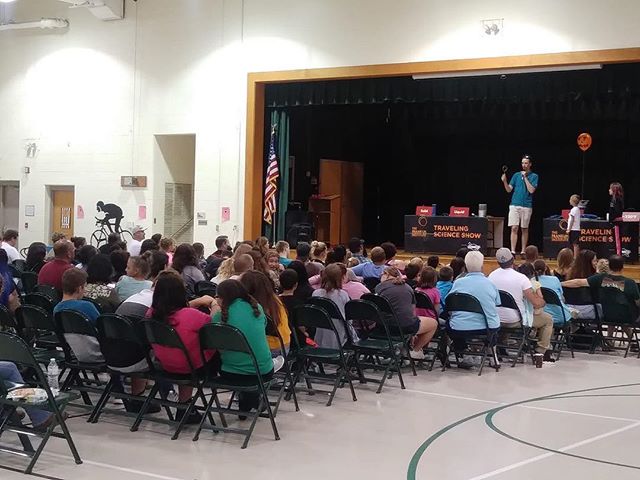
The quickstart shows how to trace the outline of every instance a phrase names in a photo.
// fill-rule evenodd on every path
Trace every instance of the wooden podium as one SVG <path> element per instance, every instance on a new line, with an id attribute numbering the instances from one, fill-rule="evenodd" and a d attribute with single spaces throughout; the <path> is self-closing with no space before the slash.
<path id="1" fill-rule="evenodd" d="M 316 238 L 321 241 L 328 242 L 332 245 L 338 245 L 340 241 L 341 220 L 342 212 L 341 195 L 323 195 L 318 197 L 313 197 L 309 199 L 309 208 L 316 231 Z"/>

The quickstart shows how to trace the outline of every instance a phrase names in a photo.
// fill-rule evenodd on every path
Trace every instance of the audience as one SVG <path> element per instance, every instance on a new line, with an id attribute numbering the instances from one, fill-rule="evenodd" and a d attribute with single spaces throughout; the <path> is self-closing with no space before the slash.
<path id="1" fill-rule="evenodd" d="M 71 237 L 70 241 L 73 243 L 76 251 L 76 254 L 83 246 L 87 245 L 86 238 L 84 237 Z"/>
<path id="2" fill-rule="evenodd" d="M 204 253 L 205 249 L 204 244 L 197 242 L 192 245 L 195 252 L 197 264 L 198 269 L 204 274 L 207 264 L 206 260 L 204 257 Z"/>
<path id="3" fill-rule="evenodd" d="M 327 245 L 323 242 L 313 241 L 311 245 L 311 260 L 304 266 L 307 270 L 309 277 L 319 274 L 324 269 L 328 252 Z"/>
<path id="4" fill-rule="evenodd" d="M 96 307 L 92 302 L 82 299 L 85 295 L 85 289 L 87 281 L 87 275 L 83 270 L 75 268 L 68 268 L 63 274 L 61 279 L 62 291 L 63 295 L 62 299 L 54 308 L 54 314 L 69 310 L 78 312 L 82 314 L 95 326 L 97 319 L 100 314 Z M 76 334 L 70 334 L 64 333 L 65 339 L 77 360 L 81 362 L 92 363 L 97 363 L 105 361 L 96 338 L 91 336 Z M 64 240 L 57 243 L 63 242 L 71 244 L 71 248 L 73 248 L 71 242 Z"/>
<path id="5" fill-rule="evenodd" d="M 126 275 L 122 276 L 115 286 L 115 293 L 120 303 L 135 294 L 147 289 L 151 288 L 152 282 L 146 279 L 149 273 L 149 264 L 145 258 L 139 256 L 129 258 L 127 264 L 126 271 Z"/>
<path id="6" fill-rule="evenodd" d="M 60 240 L 54 244 L 53 250 L 55 258 L 51 261 L 47 262 L 41 269 L 38 275 L 38 284 L 52 286 L 59 291 L 63 291 L 62 278 L 66 270 L 73 268 L 71 262 L 74 257 L 75 249 L 72 243 L 66 240 Z"/>
<path id="7" fill-rule="evenodd" d="M 564 248 L 559 251 L 557 258 L 557 268 L 553 271 L 553 275 L 557 277 L 561 282 L 566 280 L 572 266 L 574 260 L 574 256 L 572 248 Z"/>
<path id="8" fill-rule="evenodd" d="M 427 258 L 427 265 L 437 270 L 441 267 L 439 257 L 436 255 L 432 255 Z"/>
<path id="9" fill-rule="evenodd" d="M 595 252 L 591 250 L 585 249 L 580 251 L 574 259 L 573 263 L 565 280 L 580 279 L 585 279 L 595 274 L 596 272 L 597 260 Z"/>
<path id="10" fill-rule="evenodd" d="M 100 253 L 109 255 L 113 251 L 119 248 L 119 243 L 122 239 L 118 233 L 110 233 L 107 238 L 107 243 L 103 245 L 98 248 L 99 252 Z"/>
<path id="11" fill-rule="evenodd" d="M 500 318 L 496 307 L 500 305 L 500 299 L 498 288 L 482 273 L 484 257 L 479 251 L 471 251 L 466 254 L 464 261 L 467 274 L 454 282 L 450 294 L 459 293 L 465 293 L 474 296 L 480 303 L 487 320 L 479 313 L 460 311 L 450 312 L 450 318 L 448 328 L 448 334 L 453 343 L 453 351 L 460 355 L 467 347 L 467 341 L 475 336 L 489 333 L 490 346 L 495 346 L 500 325 Z M 463 359 L 457 363 L 459 368 L 471 368 L 473 364 Z"/>
<path id="12" fill-rule="evenodd" d="M 280 290 L 279 276 L 280 272 L 284 270 L 284 266 L 280 262 L 280 258 L 278 252 L 275 250 L 269 250 L 266 255 L 266 259 L 268 270 L 269 277 L 273 284 L 277 293 Z"/>
<path id="13" fill-rule="evenodd" d="M 4 250 L 7 254 L 8 262 L 12 263 L 16 260 L 21 259 L 21 256 L 19 252 L 16 247 L 18 238 L 18 231 L 10 229 L 4 230 L 1 246 L 0 244 L 0 249 Z"/>
<path id="14" fill-rule="evenodd" d="M 98 254 L 98 250 L 91 245 L 85 245 L 78 250 L 75 255 L 76 267 L 82 269 L 86 271 L 90 262 L 92 258 Z"/>
<path id="15" fill-rule="evenodd" d="M 158 244 L 159 250 L 165 253 L 169 258 L 169 263 L 172 264 L 173 262 L 173 255 L 176 249 L 175 242 L 172 238 L 162 237 Z"/>
<path id="16" fill-rule="evenodd" d="M 159 247 L 160 240 L 162 239 L 162 234 L 158 233 L 151 235 L 151 240 Z"/>
<path id="17" fill-rule="evenodd" d="M 553 320 L 554 326 L 560 326 L 564 325 L 565 318 L 567 321 L 572 318 L 570 309 L 568 307 L 564 302 L 562 287 L 559 279 L 555 276 L 550 274 L 549 270 L 544 260 L 538 259 L 533 264 L 533 266 L 537 280 L 543 288 L 547 288 L 556 293 L 562 304 L 562 306 L 547 303 L 544 308 L 545 312 L 551 315 Z"/>
<path id="18" fill-rule="evenodd" d="M 45 264 L 45 258 L 47 253 L 45 244 L 41 242 L 34 242 L 29 246 L 25 262 L 25 271 L 33 272 L 38 273 Z"/>
<path id="19" fill-rule="evenodd" d="M 430 342 L 438 327 L 437 321 L 433 318 L 416 315 L 415 307 L 416 301 L 413 289 L 406 284 L 398 268 L 387 266 L 382 275 L 380 284 L 375 288 L 375 292 L 387 299 L 393 310 L 399 326 L 403 332 L 396 332 L 391 324 L 392 334 L 396 335 L 400 333 L 414 335 L 413 348 L 409 353 L 411 358 L 421 360 L 425 358 L 423 350 Z"/>
<path id="20" fill-rule="evenodd" d="M 269 250 L 270 246 L 268 238 L 264 236 L 262 236 L 257 239 L 256 240 L 253 248 L 258 251 L 261 255 L 263 257 L 265 257 L 268 250 Z"/>
<path id="21" fill-rule="evenodd" d="M 311 251 L 311 247 L 309 243 L 305 242 L 298 242 L 296 249 L 296 260 L 306 265 L 309 260 L 309 256 Z"/>
<path id="22" fill-rule="evenodd" d="M 395 259 L 397 253 L 397 249 L 395 245 L 391 242 L 383 242 L 380 246 L 383 250 L 385 254 L 385 265 L 390 266 L 394 266 L 398 268 L 402 273 L 404 269 L 404 262 Z"/>
<path id="23" fill-rule="evenodd" d="M 522 324 L 533 327 L 536 332 L 537 343 L 535 357 L 536 365 L 540 365 L 543 361 L 554 361 L 549 350 L 551 336 L 553 332 L 553 321 L 550 315 L 543 310 L 545 304 L 540 289 L 533 285 L 528 275 L 526 276 L 513 269 L 514 257 L 510 249 L 502 247 L 495 253 L 499 268 L 490 273 L 488 278 L 498 289 L 510 293 L 514 300 L 521 315 L 509 308 L 499 307 L 498 312 L 502 329 L 516 329 L 521 328 Z M 531 276 L 533 276 L 533 268 L 530 264 L 524 263 L 529 267 Z M 504 332 L 502 344 L 506 343 L 506 336 L 508 332 Z"/>
<path id="24" fill-rule="evenodd" d="M 538 258 L 539 256 L 539 252 L 537 247 L 533 245 L 528 245 L 525 249 L 524 251 L 525 263 L 533 264 Z"/>
<path id="25" fill-rule="evenodd" d="M 373 278 L 380 279 L 384 272 L 386 259 L 385 252 L 381 247 L 374 247 L 371 251 L 371 262 L 366 262 L 353 267 L 352 270 L 356 275 L 365 279 L 368 278 Z"/>
<path id="26" fill-rule="evenodd" d="M 211 279 L 211 282 L 215 284 L 219 284 L 223 281 L 231 278 L 235 273 L 234 266 L 235 260 L 232 256 L 224 260 L 216 270 L 216 276 Z"/>
<path id="27" fill-rule="evenodd" d="M 8 256 L 6 250 L 0 248 L 0 279 L 1 283 L 0 288 L 0 303 L 6 307 L 12 312 L 16 310 L 19 305 L 19 300 L 18 295 L 14 281 L 8 265 Z"/>
<path id="28" fill-rule="evenodd" d="M 429 309 L 417 308 L 416 311 L 417 315 L 437 319 L 441 309 L 440 307 L 441 301 L 440 292 L 436 287 L 436 283 L 438 278 L 438 274 L 434 268 L 430 266 L 425 266 L 421 271 L 415 290 L 424 293 L 431 301 L 435 308 L 435 310 Z"/>
<path id="29" fill-rule="evenodd" d="M 348 294 L 342 287 L 343 277 L 346 272 L 346 267 L 341 264 L 330 264 L 322 271 L 321 278 L 321 287 L 313 292 L 312 296 L 330 299 L 335 303 L 343 318 L 345 318 L 345 305 L 350 299 Z M 336 339 L 334 333 L 325 329 L 316 329 L 314 340 L 320 347 L 327 348 L 337 348 Z M 343 321 L 339 319 L 331 319 L 338 333 L 340 343 L 345 344 L 347 338 Z M 357 339 L 356 331 L 352 329 L 352 336 Z"/>
<path id="30" fill-rule="evenodd" d="M 265 314 L 274 322 L 287 350 L 289 346 L 291 333 L 289 326 L 289 321 L 286 308 L 274 292 L 271 281 L 261 272 L 253 270 L 247 272 L 240 278 L 240 282 L 251 296 L 261 305 Z M 277 337 L 268 336 L 268 343 L 273 356 L 281 355 L 285 355 L 287 352 L 281 352 L 281 346 Z"/>
<path id="31" fill-rule="evenodd" d="M 133 239 L 129 242 L 128 249 L 130 256 L 139 256 L 141 253 L 142 243 L 145 238 L 145 229 L 139 226 L 135 226 L 131 231 Z"/>
<path id="32" fill-rule="evenodd" d="M 228 324 L 238 329 L 243 333 L 255 356 L 261 377 L 259 379 L 255 374 L 255 368 L 249 356 L 241 353 L 225 351 L 221 353 L 222 364 L 220 374 L 222 381 L 227 381 L 233 384 L 253 385 L 261 381 L 267 381 L 273 377 L 274 365 L 265 333 L 266 323 L 266 318 L 262 308 L 246 290 L 240 282 L 233 280 L 227 280 L 218 285 L 217 300 L 220 309 L 212 318 L 213 323 Z M 248 412 L 259 407 L 259 394 L 252 392 L 241 392 L 238 398 L 240 411 Z M 246 417 L 240 416 L 241 421 Z"/>
<path id="33" fill-rule="evenodd" d="M 235 280 L 239 280 L 242 275 L 246 272 L 252 270 L 254 267 L 254 261 L 253 257 L 249 254 L 242 254 L 234 258 L 233 263 L 234 275 L 231 276 L 230 279 Z"/>
<path id="34" fill-rule="evenodd" d="M 109 256 L 102 254 L 98 254 L 92 258 L 87 267 L 87 284 L 85 288 L 85 297 L 108 305 L 107 307 L 112 313 L 115 307 L 120 303 L 117 295 L 114 290 L 114 286 L 111 282 L 113 271 Z"/>
<path id="35" fill-rule="evenodd" d="M 143 255 L 148 251 L 159 251 L 159 247 L 158 245 L 154 240 L 150 239 L 144 239 L 146 240 L 142 241 L 139 255 Z"/>
<path id="36" fill-rule="evenodd" d="M 444 304 L 444 302 L 453 285 L 454 272 L 452 268 L 448 266 L 443 266 L 438 273 L 438 280 L 436 284 L 436 287 L 439 291 L 442 304 Z"/>
<path id="37" fill-rule="evenodd" d="M 342 264 L 338 264 L 344 272 L 342 289 L 349 295 L 350 300 L 359 299 L 366 293 L 371 293 L 369 289 L 360 281 L 353 271 L 348 269 Z"/>
<path id="38" fill-rule="evenodd" d="M 418 283 L 417 278 L 420 273 L 422 269 L 420 268 L 419 264 L 415 263 L 409 263 L 405 268 L 405 282 L 412 288 L 416 288 Z"/>
<path id="39" fill-rule="evenodd" d="M 114 269 L 113 281 L 118 282 L 121 278 L 121 277 L 125 276 L 129 258 L 129 253 L 124 250 L 117 249 L 111 252 L 110 257 L 111 262 Z"/>
<path id="40" fill-rule="evenodd" d="M 449 265 L 452 270 L 453 275 L 453 279 L 456 280 L 459 278 L 463 278 L 466 274 L 466 263 L 463 257 L 455 256 L 451 261 L 450 265 Z"/>
<path id="41" fill-rule="evenodd" d="M 116 311 L 117 314 L 129 317 L 140 318 L 144 317 L 147 311 L 152 305 L 153 290 L 156 280 L 160 273 L 166 270 L 168 266 L 168 257 L 165 253 L 157 251 L 153 251 L 145 254 L 144 258 L 146 259 L 150 269 L 148 278 L 152 283 L 151 287 L 142 290 L 124 300 L 120 305 Z"/>
<path id="42" fill-rule="evenodd" d="M 215 238 L 216 251 L 211 254 L 206 260 L 207 264 L 205 271 L 206 275 L 210 278 L 216 277 L 218 273 L 217 272 L 223 261 L 233 255 L 227 235 L 222 235 Z"/>
<path id="43" fill-rule="evenodd" d="M 282 240 L 277 242 L 275 246 L 275 250 L 278 254 L 278 262 L 286 268 L 292 261 L 289 257 L 290 253 L 290 246 L 288 242 Z"/>
<path id="44" fill-rule="evenodd" d="M 172 268 L 182 275 L 187 291 L 188 298 L 195 297 L 195 285 L 201 281 L 205 281 L 204 275 L 198 267 L 198 262 L 195 250 L 190 244 L 184 243 L 178 246 L 175 250 L 172 263 Z"/>
<path id="45" fill-rule="evenodd" d="M 364 251 L 364 244 L 363 240 L 357 237 L 354 237 L 349 240 L 348 245 L 348 249 L 351 254 L 351 257 L 356 259 L 359 264 L 370 262 L 366 255 Z"/>
<path id="46" fill-rule="evenodd" d="M 294 292 L 294 296 L 304 302 L 312 296 L 314 289 L 309 282 L 308 274 L 305 267 L 303 263 L 297 260 L 291 262 L 288 267 L 296 272 L 298 277 L 298 284 Z"/>

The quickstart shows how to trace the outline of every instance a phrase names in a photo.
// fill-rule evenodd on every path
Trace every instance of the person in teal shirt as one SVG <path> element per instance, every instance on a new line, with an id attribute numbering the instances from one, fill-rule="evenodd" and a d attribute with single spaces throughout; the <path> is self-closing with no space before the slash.
<path id="1" fill-rule="evenodd" d="M 512 254 L 516 255 L 516 250 L 518 233 L 518 229 L 521 228 L 521 254 L 523 254 L 527 246 L 529 233 L 528 232 L 530 219 L 532 215 L 533 195 L 538 186 L 538 175 L 531 171 L 532 161 L 529 155 L 523 155 L 521 162 L 522 170 L 513 174 L 508 184 L 505 172 L 501 175 L 501 180 L 507 193 L 512 193 L 512 196 L 509 208 L 508 225 L 511 229 L 510 241 Z"/>
<path id="2" fill-rule="evenodd" d="M 262 381 L 272 379 L 274 366 L 266 335 L 266 318 L 262 308 L 251 295 L 250 296 L 242 284 L 236 280 L 225 280 L 217 286 L 217 301 L 221 310 L 213 315 L 212 322 L 225 324 L 238 328 L 244 335 L 256 358 Z M 221 377 L 232 384 L 251 385 L 257 384 L 260 380 L 255 374 L 255 369 L 249 355 L 244 353 L 227 351 L 221 353 Z M 252 392 L 240 392 L 239 397 L 239 410 L 247 412 L 259 406 L 259 394 Z"/>

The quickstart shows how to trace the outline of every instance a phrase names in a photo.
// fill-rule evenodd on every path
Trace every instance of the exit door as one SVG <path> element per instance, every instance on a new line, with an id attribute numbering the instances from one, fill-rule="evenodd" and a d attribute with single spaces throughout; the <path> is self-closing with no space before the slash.
<path id="1" fill-rule="evenodd" d="M 52 204 L 51 227 L 51 233 L 57 232 L 65 234 L 67 238 L 73 237 L 74 225 L 73 221 L 74 217 L 74 189 L 56 190 L 51 189 Z"/>

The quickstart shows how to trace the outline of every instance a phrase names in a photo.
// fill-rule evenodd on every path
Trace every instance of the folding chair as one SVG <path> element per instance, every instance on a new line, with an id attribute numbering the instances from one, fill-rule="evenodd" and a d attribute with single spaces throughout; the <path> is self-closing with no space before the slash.
<path id="1" fill-rule="evenodd" d="M 366 300 L 350 300 L 345 306 L 346 321 L 355 325 L 362 324 L 364 329 L 370 322 L 374 321 L 379 338 L 372 337 L 354 340 L 349 333 L 349 343 L 345 348 L 355 351 L 354 361 L 361 381 L 372 381 L 378 383 L 377 395 L 381 392 L 385 382 L 392 372 L 397 372 L 401 388 L 406 389 L 401 371 L 402 361 L 401 350 L 405 344 L 401 337 L 402 331 L 397 332 L 399 336 L 393 337 L 390 326 L 376 305 Z M 362 372 L 363 367 L 373 368 L 375 370 L 383 370 L 383 376 L 379 379 L 365 378 Z M 360 354 L 375 360 L 370 362 L 362 362 L 357 358 Z M 380 358 L 388 360 L 385 365 L 380 362 Z"/>
<path id="2" fill-rule="evenodd" d="M 39 284 L 34 287 L 34 292 L 40 293 L 44 294 L 48 296 L 53 300 L 54 304 L 60 303 L 61 297 L 60 292 L 54 287 L 50 285 L 43 285 Z"/>
<path id="3" fill-rule="evenodd" d="M 397 318 L 388 300 L 380 295 L 373 293 L 369 293 L 361 296 L 361 300 L 368 301 L 376 305 L 383 316 L 385 317 L 387 324 L 398 328 L 398 330 L 393 332 L 393 338 L 396 340 L 401 339 L 404 343 L 404 351 L 402 355 L 403 360 L 408 360 L 412 371 L 413 376 L 417 376 L 417 373 L 415 365 L 416 362 L 409 354 L 411 342 L 413 335 L 409 334 L 404 334 L 400 328 Z"/>
<path id="4" fill-rule="evenodd" d="M 429 363 L 428 371 L 432 371 L 435 361 L 439 358 L 443 366 L 446 366 L 447 358 L 448 339 L 444 325 L 441 325 L 438 318 L 434 319 L 438 322 L 438 328 L 430 343 L 435 343 L 438 345 L 434 348 L 426 346 L 425 351 L 432 354 L 432 357 Z M 423 292 L 415 291 L 416 303 L 416 308 L 420 308 L 433 311 L 437 314 L 436 309 L 429 296 Z"/>
<path id="5" fill-rule="evenodd" d="M 26 305 L 34 305 L 44 309 L 47 313 L 52 315 L 55 304 L 53 300 L 48 295 L 41 293 L 34 292 L 34 293 L 25 294 L 21 302 Z"/>
<path id="6" fill-rule="evenodd" d="M 97 336 L 108 370 L 112 377 L 106 386 L 92 413 L 87 421 L 91 423 L 97 423 L 101 414 L 109 400 L 112 396 L 120 399 L 138 401 L 142 404 L 146 399 L 146 395 L 135 395 L 113 390 L 117 383 L 117 379 L 122 377 L 139 378 L 154 380 L 154 369 L 153 362 L 149 363 L 149 345 L 142 341 L 136 328 L 130 319 L 117 314 L 102 314 L 97 321 Z M 121 352 L 127 351 L 131 358 L 144 359 L 146 363 L 146 367 L 137 372 L 123 372 L 113 366 L 122 361 Z M 168 417 L 173 420 L 169 407 L 165 407 Z M 139 418 L 139 411 L 135 418 Z"/>
<path id="7" fill-rule="evenodd" d="M 478 375 L 480 377 L 490 350 L 494 363 L 493 367 L 498 373 L 500 368 L 495 345 L 496 343 L 496 333 L 489 331 L 488 321 L 485 313 L 478 299 L 469 294 L 456 292 L 448 294 L 445 301 L 447 312 L 452 313 L 458 311 L 462 311 L 479 314 L 483 317 L 486 330 L 486 334 L 477 335 L 475 338 L 468 340 L 467 344 L 473 346 L 479 347 L 481 351 L 473 351 L 468 348 L 462 352 L 454 352 L 457 364 L 459 361 L 459 355 L 464 354 L 470 356 L 481 356 L 481 365 Z M 447 323 L 448 331 L 450 328 L 450 318 L 448 318 Z"/>
<path id="8" fill-rule="evenodd" d="M 522 314 L 513 296 L 508 292 L 499 289 L 500 299 L 501 303 L 500 307 L 509 309 L 516 312 L 520 326 L 518 327 L 504 327 L 502 324 L 498 336 L 498 349 L 504 349 L 505 351 L 512 350 L 516 351 L 511 367 L 514 368 L 518 360 L 522 359 L 524 364 L 524 349 L 527 344 L 531 327 L 524 325 Z M 513 348 L 508 342 L 515 339 L 517 348 Z M 534 363 L 533 354 L 533 350 L 529 348 L 531 355 L 532 363 Z M 505 343 L 499 343 L 502 339 L 506 340 Z"/>
<path id="9" fill-rule="evenodd" d="M 36 272 L 28 271 L 23 271 L 20 276 L 22 286 L 22 290 L 24 294 L 34 293 L 38 280 L 38 275 Z"/>
<path id="10" fill-rule="evenodd" d="M 602 316 L 601 321 L 598 326 L 603 343 L 608 341 L 612 343 L 609 349 L 624 351 L 624 359 L 628 356 L 632 344 L 634 344 L 639 351 L 638 357 L 640 358 L 640 345 L 638 335 L 640 326 L 637 322 L 638 314 L 638 310 L 635 305 L 631 305 L 623 292 L 616 288 L 606 287 L 600 287 L 598 291 L 598 298 L 602 306 Z M 610 327 L 614 332 L 604 335 L 603 326 Z M 617 347 L 614 342 L 626 343 L 626 346 Z"/>
<path id="11" fill-rule="evenodd" d="M 303 376 L 307 385 L 307 389 L 312 393 L 320 390 L 314 390 L 311 383 L 312 378 L 327 380 L 334 380 L 333 388 L 329 395 L 327 406 L 331 405 L 338 387 L 346 380 L 349 384 L 353 401 L 357 400 L 349 372 L 350 368 L 350 362 L 353 352 L 343 349 L 339 335 L 329 314 L 322 308 L 315 305 L 302 305 L 294 309 L 293 322 L 295 328 L 303 327 L 308 328 L 321 328 L 331 331 L 335 336 L 337 348 L 330 348 L 314 347 L 299 344 L 296 335 L 291 335 L 296 345 L 295 352 L 298 365 L 294 377 L 294 385 Z M 310 373 L 307 366 L 308 362 L 316 362 L 321 368 L 324 364 L 337 366 L 336 374 L 330 374 L 319 372 Z"/>
<path id="12" fill-rule="evenodd" d="M 26 264 L 26 260 L 22 259 L 16 259 L 10 264 L 20 273 L 21 273 L 27 270 Z"/>
<path id="13" fill-rule="evenodd" d="M 569 331 L 567 335 L 568 339 L 575 349 L 577 344 L 576 339 L 589 339 L 591 343 L 589 353 L 593 354 L 597 346 L 605 344 L 604 343 L 600 326 L 600 310 L 594 298 L 590 287 L 580 287 L 576 288 L 563 288 L 563 294 L 566 304 L 577 306 L 589 306 L 593 308 L 594 315 L 589 318 L 574 318 L 571 323 L 576 326 L 576 331 Z M 588 329 L 594 328 L 593 334 L 585 333 L 577 333 L 579 326 Z"/>
<path id="14" fill-rule="evenodd" d="M 247 384 L 240 384 L 229 381 L 222 376 L 205 377 L 203 386 L 212 390 L 211 397 L 206 405 L 206 413 L 215 412 L 219 414 L 222 422 L 222 426 L 218 426 L 211 422 L 211 429 L 216 433 L 220 431 L 242 434 L 245 438 L 241 448 L 246 448 L 262 410 L 266 410 L 276 440 L 280 439 L 275 421 L 275 417 L 270 404 L 267 393 L 271 383 L 271 379 L 264 379 L 259 369 L 255 355 L 241 330 L 229 325 L 217 324 L 209 324 L 199 330 L 201 353 L 204 363 L 206 350 L 214 350 L 241 353 L 249 356 L 255 372 L 255 378 L 260 379 L 255 385 Z M 243 412 L 231 408 L 233 397 L 237 393 L 249 393 L 247 392 L 257 393 L 259 397 L 259 403 L 256 412 Z M 241 414 L 252 419 L 248 429 L 233 428 L 228 426 L 224 417 L 224 413 Z M 218 390 L 233 391 L 231 400 L 226 408 L 221 407 L 218 396 Z M 204 414 L 192 441 L 198 441 L 206 416 Z"/>
<path id="15" fill-rule="evenodd" d="M 376 277 L 367 277 L 363 279 L 363 284 L 372 292 L 374 292 L 377 285 L 380 284 L 380 279 Z"/>
<path id="16" fill-rule="evenodd" d="M 562 314 L 562 318 L 563 322 L 561 326 L 554 326 L 554 331 L 556 334 L 556 338 L 552 341 L 554 348 L 556 351 L 556 360 L 559 360 L 564 346 L 567 345 L 571 353 L 572 358 L 575 358 L 574 351 L 570 339 L 571 323 L 571 319 L 566 317 L 562 300 L 554 290 L 545 287 L 541 287 L 543 298 L 547 305 L 551 305 L 558 306 Z"/>
<path id="17" fill-rule="evenodd" d="M 211 282 L 206 280 L 204 281 L 198 281 L 195 285 L 195 294 L 197 297 L 201 297 L 205 295 L 208 295 L 212 297 L 216 297 L 217 286 Z"/>
<path id="18" fill-rule="evenodd" d="M 11 423 L 16 407 L 25 406 L 24 402 L 7 399 L 7 391 L 23 385 L 8 385 L 0 380 L 0 405 L 4 407 L 4 416 L 0 423 L 0 435 L 7 430 L 18 434 L 25 450 L 20 450 L 7 446 L 0 447 L 3 452 L 30 458 L 30 462 L 24 470 L 24 474 L 30 474 L 50 437 L 65 438 L 77 465 L 82 462 L 71 436 L 62 413 L 68 404 L 78 396 L 66 393 L 59 393 L 55 396 L 50 389 L 43 371 L 38 362 L 31 353 L 28 346 L 22 339 L 15 335 L 6 333 L 0 333 L 0 360 L 12 362 L 19 366 L 27 368 L 34 374 L 33 386 L 46 390 L 47 400 L 37 403 L 29 403 L 29 407 L 35 407 L 52 412 L 55 416 L 55 419 L 44 432 L 20 424 L 16 425 Z M 34 451 L 27 436 L 37 436 L 43 439 Z M 63 433 L 54 432 L 58 425 Z"/>
<path id="19" fill-rule="evenodd" d="M 54 315 L 54 319 L 59 336 L 63 342 L 62 347 L 65 358 L 65 366 L 69 371 L 67 376 L 61 387 L 61 391 L 67 391 L 73 389 L 81 392 L 84 403 L 89 406 L 93 406 L 88 393 L 97 393 L 101 395 L 105 384 L 99 379 L 98 374 L 107 372 L 106 365 L 100 351 L 100 358 L 90 362 L 84 361 L 78 358 L 78 351 L 87 350 L 99 351 L 99 343 L 97 339 L 97 330 L 86 316 L 80 312 L 69 310 L 61 310 Z M 89 374 L 93 375 L 93 379 L 89 378 Z"/>
<path id="20" fill-rule="evenodd" d="M 16 309 L 16 322 L 23 327 L 24 338 L 28 339 L 28 343 L 33 346 L 32 353 L 37 360 L 44 365 L 48 364 L 51 358 L 55 358 L 58 363 L 63 365 L 65 357 L 64 353 L 58 349 L 63 347 L 63 342 L 58 332 L 52 315 L 39 306 L 24 304 Z M 61 365 L 61 373 L 65 368 Z"/>
<path id="21" fill-rule="evenodd" d="M 192 411 L 199 408 L 195 405 L 198 399 L 202 400 L 202 405 L 206 408 L 207 402 L 202 389 L 202 375 L 197 372 L 181 339 L 175 329 L 161 321 L 153 319 L 146 319 L 141 322 L 148 344 L 153 347 L 155 345 L 178 350 L 185 358 L 189 367 L 189 372 L 185 374 L 174 373 L 168 372 L 160 367 L 154 371 L 154 384 L 146 398 L 137 418 L 130 429 L 132 432 L 137 431 L 152 401 L 166 407 L 174 407 L 179 410 L 185 410 L 184 414 L 171 438 L 173 440 L 177 439 Z M 157 399 L 156 396 L 160 391 L 161 382 L 194 387 L 196 391 L 187 405 L 178 402 L 174 402 L 164 399 Z M 211 424 L 214 419 L 209 415 Z M 151 364 L 150 355 L 148 360 Z"/>
<path id="22" fill-rule="evenodd" d="M 273 417 L 277 416 L 278 410 L 285 391 L 288 391 L 293 398 L 296 412 L 299 408 L 291 368 L 295 356 L 286 351 L 285 343 L 273 319 L 267 315 L 266 318 L 267 319 L 265 331 L 266 335 L 277 338 L 280 346 L 280 349 L 285 360 L 283 367 L 280 371 L 274 373 L 274 380 L 271 384 L 270 388 L 278 391 L 279 393 L 277 401 L 273 403 Z M 286 399 L 289 400 L 289 394 Z"/>

